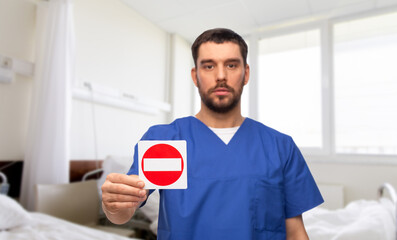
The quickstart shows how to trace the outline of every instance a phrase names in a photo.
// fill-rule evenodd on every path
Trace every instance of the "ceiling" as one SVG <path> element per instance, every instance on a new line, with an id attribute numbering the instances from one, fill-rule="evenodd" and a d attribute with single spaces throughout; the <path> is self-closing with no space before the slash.
<path id="1" fill-rule="evenodd" d="M 224 27 L 232 29 L 242 35 L 247 35 L 273 25 L 288 22 L 301 21 L 307 19 L 323 19 L 376 9 L 397 6 L 397 0 L 194 0 L 122 0 L 129 6 L 152 22 L 168 32 L 177 34 L 192 42 L 202 32 L 207 29 L 218 27 Z"/>

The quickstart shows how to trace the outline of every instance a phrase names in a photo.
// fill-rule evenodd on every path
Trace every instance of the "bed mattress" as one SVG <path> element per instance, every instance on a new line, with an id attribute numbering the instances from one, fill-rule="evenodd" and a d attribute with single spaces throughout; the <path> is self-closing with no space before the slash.
<path id="1" fill-rule="evenodd" d="M 0 232 L 0 240 L 51 240 L 100 240 L 130 240 L 135 238 L 128 238 L 115 234 L 109 233 L 73 223 L 41 213 L 29 212 L 31 219 L 28 224 L 1 231 Z"/>

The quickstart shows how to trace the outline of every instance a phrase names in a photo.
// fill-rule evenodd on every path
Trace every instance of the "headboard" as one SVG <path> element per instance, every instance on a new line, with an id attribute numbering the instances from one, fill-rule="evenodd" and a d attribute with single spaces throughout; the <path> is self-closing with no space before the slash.
<path id="1" fill-rule="evenodd" d="M 102 168 L 103 160 L 71 160 L 70 163 L 70 182 L 72 182 L 81 181 L 83 177 L 86 173 L 99 168 Z M 96 179 L 100 178 L 100 177 L 102 173 L 98 173 L 98 174 L 92 176 L 92 178 Z"/>

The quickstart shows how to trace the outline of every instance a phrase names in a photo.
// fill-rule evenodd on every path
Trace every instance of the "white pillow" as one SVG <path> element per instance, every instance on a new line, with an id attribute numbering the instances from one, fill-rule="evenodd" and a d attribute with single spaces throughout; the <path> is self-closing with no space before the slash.
<path id="1" fill-rule="evenodd" d="M 108 174 L 111 173 L 121 173 L 126 174 L 129 170 L 133 162 L 133 158 L 132 157 L 122 156 L 118 156 L 110 155 L 112 156 L 107 156 L 102 165 L 103 172 L 101 176 L 98 180 L 97 182 L 98 188 L 98 192 L 100 196 L 100 200 L 102 194 L 101 187 L 105 181 Z"/>
<path id="2" fill-rule="evenodd" d="M 29 214 L 18 202 L 11 198 L 5 195 L 0 194 L 0 230 L 10 229 L 16 227 L 27 224 L 32 220 L 31 216 Z"/>

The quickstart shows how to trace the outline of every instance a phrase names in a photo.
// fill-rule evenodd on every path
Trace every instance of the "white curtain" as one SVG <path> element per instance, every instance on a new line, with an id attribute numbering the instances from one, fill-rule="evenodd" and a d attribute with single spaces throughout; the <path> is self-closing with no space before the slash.
<path id="1" fill-rule="evenodd" d="M 71 88 L 74 77 L 74 37 L 72 4 L 71 0 L 51 0 L 47 2 L 42 1 L 37 6 L 36 36 L 37 40 L 34 83 L 32 97 L 23 171 L 21 195 L 21 203 L 28 210 L 34 210 L 35 204 L 35 184 L 62 183 L 69 183 L 69 147 L 70 123 Z"/>

